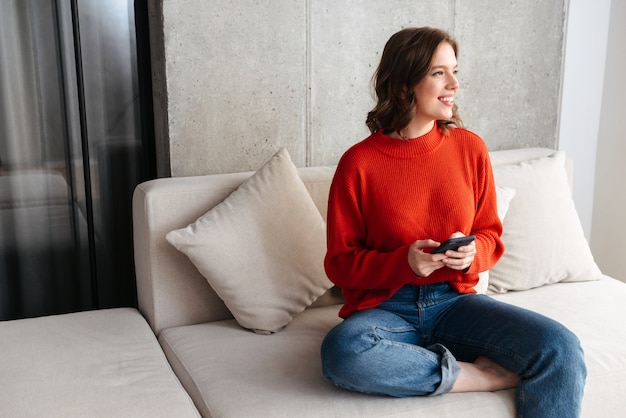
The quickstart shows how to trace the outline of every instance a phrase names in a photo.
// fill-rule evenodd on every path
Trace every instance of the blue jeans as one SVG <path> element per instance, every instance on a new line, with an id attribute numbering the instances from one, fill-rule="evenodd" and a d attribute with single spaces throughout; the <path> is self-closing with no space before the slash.
<path id="1" fill-rule="evenodd" d="M 392 298 L 375 308 L 354 313 L 330 331 L 324 340 L 321 349 L 324 376 L 338 386 L 355 391 L 399 397 L 442 394 L 450 391 L 460 371 L 457 361 L 472 362 L 479 356 L 485 356 L 522 377 L 516 391 L 516 408 L 519 417 L 546 417 L 573 418 L 579 416 L 586 374 L 583 352 L 577 337 L 560 323 L 534 312 L 497 301 L 485 295 L 460 295 L 445 282 L 432 285 L 402 287 Z"/>

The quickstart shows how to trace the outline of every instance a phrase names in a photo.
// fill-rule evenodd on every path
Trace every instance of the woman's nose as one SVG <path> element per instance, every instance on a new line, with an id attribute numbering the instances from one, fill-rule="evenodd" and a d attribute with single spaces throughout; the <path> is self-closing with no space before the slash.
<path id="1" fill-rule="evenodd" d="M 452 90 L 457 90 L 459 86 L 459 83 L 457 78 L 456 75 L 452 74 L 451 74 L 448 79 L 448 88 Z"/>

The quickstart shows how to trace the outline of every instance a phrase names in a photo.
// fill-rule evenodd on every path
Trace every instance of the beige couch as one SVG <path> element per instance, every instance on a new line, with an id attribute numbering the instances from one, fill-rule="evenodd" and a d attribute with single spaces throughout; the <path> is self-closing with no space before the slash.
<path id="1" fill-rule="evenodd" d="M 135 256 L 140 310 L 118 309 L 0 322 L 0 417 L 80 416 L 213 417 L 514 417 L 512 392 L 449 394 L 437 397 L 397 399 L 353 393 L 334 387 L 321 376 L 319 346 L 326 332 L 341 320 L 337 316 L 342 296 L 320 275 L 319 260 L 324 254 L 323 227 L 329 185 L 334 171 L 330 166 L 294 170 L 304 182 L 308 203 L 300 197 L 293 202 L 281 195 L 260 193 L 251 173 L 244 173 L 152 180 L 137 187 L 134 197 Z M 599 273 L 586 245 L 569 195 L 564 156 L 545 158 L 552 150 L 535 149 L 492 152 L 508 257 L 482 277 L 480 290 L 498 299 L 539 311 L 566 324 L 582 339 L 589 371 L 583 410 L 583 417 L 617 417 L 626 410 L 626 400 L 621 393 L 626 384 L 626 284 Z M 211 252 L 200 252 L 200 259 L 175 235 L 216 206 L 223 210 L 203 240 L 217 244 Z M 271 277 L 271 248 L 292 244 L 294 228 L 314 232 L 306 241 L 310 251 L 289 248 L 283 264 L 295 265 L 292 277 Z M 230 218 L 234 201 L 247 201 L 247 209 L 280 219 L 266 226 L 264 219 Z M 256 243 L 259 254 L 252 255 L 232 250 L 233 240 L 244 248 L 249 240 Z M 285 293 L 273 280 L 285 280 L 283 288 L 303 288 L 306 295 Z M 252 295 L 253 304 L 228 287 L 230 279 L 245 294 Z M 270 177 L 261 177 L 260 188 L 266 187 Z M 232 270 L 232 277 L 221 277 Z"/>
<path id="2" fill-rule="evenodd" d="M 137 309 L 121 308 L 0 322 L 0 417 L 12 418 L 67 417 L 199 417 L 198 411 L 170 367 L 151 329 Z"/>
<path id="3" fill-rule="evenodd" d="M 341 302 L 337 289 L 332 289 L 301 313 L 295 312 L 285 327 L 270 335 L 260 335 L 245 328 L 239 323 L 254 323 L 225 287 L 230 280 L 259 293 L 253 303 L 261 308 L 270 296 L 256 283 L 264 279 L 264 259 L 230 249 L 233 233 L 254 240 L 261 230 L 272 242 L 291 239 L 290 210 L 280 212 L 286 198 L 263 191 L 270 179 L 246 186 L 247 196 L 231 199 L 231 193 L 254 173 L 242 173 L 152 180 L 137 187 L 134 198 L 135 251 L 140 308 L 156 335 L 173 369 L 204 417 L 415 417 L 514 417 L 513 392 L 450 394 L 438 397 L 397 399 L 353 393 L 336 388 L 321 376 L 319 346 L 326 332 L 341 320 L 336 316 Z M 482 290 L 503 301 L 532 309 L 562 321 L 580 337 L 586 353 L 589 374 L 583 408 L 584 417 L 616 417 L 626 411 L 626 400 L 621 393 L 626 384 L 626 284 L 601 274 L 592 259 L 570 197 L 567 173 L 572 171 L 562 154 L 546 158 L 555 151 L 540 149 L 491 152 L 506 233 L 503 238 L 510 254 L 482 280 Z M 328 188 L 334 171 L 332 167 L 299 168 L 297 171 L 321 216 L 325 217 Z M 259 205 L 259 211 L 277 210 L 279 228 L 262 224 L 273 219 L 240 220 L 228 218 L 234 202 Z M 210 226 L 195 222 L 195 230 L 186 227 L 228 197 Z M 219 278 L 222 263 L 231 267 L 231 277 Z M 189 235 L 185 238 L 172 237 L 172 230 Z M 245 269 L 246 264 L 259 264 L 258 271 Z M 209 229 L 204 237 L 193 236 L 205 227 Z M 252 277 L 241 277 L 241 270 Z"/>

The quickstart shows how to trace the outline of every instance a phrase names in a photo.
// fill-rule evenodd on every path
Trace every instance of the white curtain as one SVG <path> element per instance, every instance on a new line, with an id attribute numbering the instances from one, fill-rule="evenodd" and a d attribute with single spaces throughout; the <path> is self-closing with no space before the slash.
<path id="1" fill-rule="evenodd" d="M 4 0 L 2 4 L 2 13 L 0 13 L 0 160 L 4 169 L 30 167 L 37 167 L 42 161 L 40 113 L 41 96 L 39 92 L 38 72 L 36 65 L 36 43 L 30 0 Z"/>
<path id="2" fill-rule="evenodd" d="M 131 198 L 133 189 L 143 176 L 141 161 L 142 143 L 140 127 L 133 0 L 0 0 L 0 320 L 90 309 L 99 307 L 128 306 L 136 303 L 132 250 Z M 75 46 L 74 31 L 80 26 L 80 48 Z M 74 19 L 72 4 L 78 13 L 78 19 Z M 79 56 L 82 68 L 75 66 Z M 78 88 L 80 79 L 84 92 Z"/>

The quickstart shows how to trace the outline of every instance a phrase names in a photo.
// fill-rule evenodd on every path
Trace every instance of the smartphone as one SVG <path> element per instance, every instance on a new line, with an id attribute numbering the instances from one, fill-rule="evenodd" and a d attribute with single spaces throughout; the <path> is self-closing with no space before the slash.
<path id="1" fill-rule="evenodd" d="M 433 254 L 443 253 L 448 250 L 456 250 L 460 247 L 469 244 L 476 239 L 474 235 L 469 235 L 467 236 L 459 237 L 455 238 L 451 238 L 447 240 L 431 252 Z"/>

